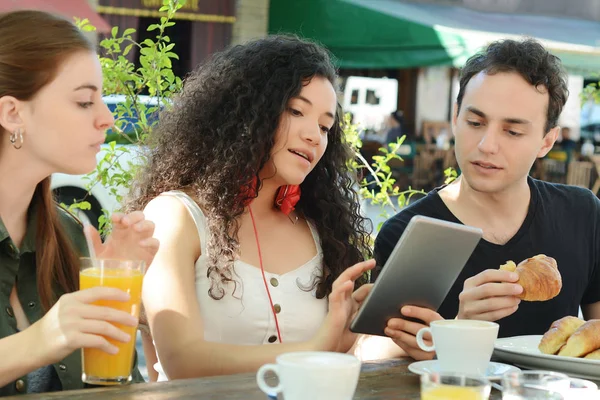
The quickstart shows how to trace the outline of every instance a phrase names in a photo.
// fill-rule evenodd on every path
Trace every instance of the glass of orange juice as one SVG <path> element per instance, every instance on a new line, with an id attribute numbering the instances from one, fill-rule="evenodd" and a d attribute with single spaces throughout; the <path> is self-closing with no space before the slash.
<path id="1" fill-rule="evenodd" d="M 81 258 L 80 277 L 80 290 L 101 286 L 118 288 L 130 294 L 130 300 L 126 302 L 114 301 L 98 301 L 92 304 L 118 309 L 129 313 L 135 317 L 139 317 L 140 310 L 142 286 L 145 269 L 145 263 L 141 261 Z M 131 336 L 131 340 L 125 343 L 106 338 L 119 349 L 117 354 L 110 354 L 96 348 L 84 348 L 82 352 L 82 380 L 86 383 L 98 385 L 111 385 L 127 383 L 131 381 L 131 373 L 136 337 L 136 331 L 137 327 L 125 326 L 117 323 L 113 324 Z"/>
<path id="2" fill-rule="evenodd" d="M 421 400 L 485 400 L 489 399 L 491 389 L 491 385 L 489 381 L 482 377 L 460 374 L 432 372 L 421 375 Z"/>

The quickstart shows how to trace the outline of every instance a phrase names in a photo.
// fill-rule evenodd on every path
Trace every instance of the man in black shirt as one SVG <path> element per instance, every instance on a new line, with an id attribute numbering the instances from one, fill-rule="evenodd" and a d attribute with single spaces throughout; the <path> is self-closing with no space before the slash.
<path id="1" fill-rule="evenodd" d="M 600 318 L 600 202 L 590 190 L 538 181 L 527 176 L 535 160 L 545 156 L 552 147 L 560 131 L 557 121 L 568 96 L 565 74 L 558 59 L 533 40 L 517 41 L 508 40 L 493 43 L 483 52 L 470 58 L 461 72 L 460 86 L 452 122 L 456 156 L 462 174 L 457 180 L 432 192 L 403 210 L 384 224 L 375 242 L 375 256 L 378 266 L 383 266 L 413 215 L 423 215 L 483 228 L 484 235 L 438 311 L 414 307 L 403 307 L 403 315 L 419 319 L 426 324 L 441 318 L 458 318 L 497 321 L 500 325 L 499 337 L 545 333 L 553 321 L 568 315 L 577 316 L 580 305 L 586 319 Z M 516 297 L 522 290 L 516 273 L 498 270 L 499 266 L 511 259 L 517 263 L 538 253 L 556 258 L 564 285 L 558 296 L 546 302 L 522 302 Z M 416 344 L 414 334 L 424 325 L 401 319 L 391 319 L 385 331 L 407 354 L 417 359 L 431 358 L 432 354 L 421 351 Z M 431 251 L 435 251 L 436 244 L 431 242 Z"/>

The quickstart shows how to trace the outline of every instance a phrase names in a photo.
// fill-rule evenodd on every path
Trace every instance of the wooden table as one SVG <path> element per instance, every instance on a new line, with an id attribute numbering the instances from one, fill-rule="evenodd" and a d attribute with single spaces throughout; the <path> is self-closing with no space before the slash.
<path id="1" fill-rule="evenodd" d="M 96 400 L 163 400 L 170 399 L 187 400 L 209 399 L 220 400 L 266 400 L 267 396 L 258 388 L 254 373 L 243 374 L 155 383 L 146 383 L 109 388 L 69 391 L 47 394 L 6 397 L 8 399 L 23 399 L 32 400 L 37 399 Z M 354 398 L 356 400 L 406 400 L 420 399 L 419 377 L 409 372 L 407 368 L 412 359 L 399 359 L 365 363 L 363 365 L 359 383 Z M 500 393 L 492 389 L 492 395 L 490 399 L 501 399 Z"/>

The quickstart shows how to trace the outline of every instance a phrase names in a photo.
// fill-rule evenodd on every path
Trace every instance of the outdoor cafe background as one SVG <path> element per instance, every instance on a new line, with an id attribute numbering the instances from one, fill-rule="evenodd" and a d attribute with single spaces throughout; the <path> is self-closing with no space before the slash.
<path id="1" fill-rule="evenodd" d="M 599 190 L 597 158 L 592 155 L 589 144 L 600 150 L 600 106 L 581 108 L 580 95 L 585 85 L 596 80 L 600 67 L 600 51 L 597 41 L 600 36 L 600 2 L 593 0 L 508 0 L 502 1 L 472 0 L 187 0 L 175 18 L 177 23 L 169 33 L 180 59 L 172 64 L 176 75 L 183 76 L 209 55 L 229 45 L 267 34 L 287 32 L 315 39 L 327 46 L 338 59 L 344 89 L 350 77 L 387 78 L 390 88 L 364 86 L 357 95 L 351 90 L 343 90 L 341 100 L 364 127 L 380 134 L 379 142 L 385 142 L 386 127 L 382 125 L 386 115 L 397 109 L 403 111 L 402 132 L 407 135 L 406 145 L 400 151 L 406 161 L 392 166 L 400 188 L 410 185 L 427 190 L 443 181 L 443 169 L 455 165 L 450 142 L 446 141 L 452 105 L 457 93 L 459 68 L 475 51 L 495 39 L 525 35 L 539 39 L 562 59 L 569 72 L 570 98 L 559 123 L 570 129 L 570 142 L 566 147 L 561 144 L 533 169 L 532 174 L 543 179 L 580 185 Z M 160 17 L 158 9 L 163 0 L 20 0 L 0 2 L 0 11 L 21 8 L 50 9 L 68 16 L 75 13 L 92 21 L 99 27 L 100 38 L 109 33 L 111 26 L 137 29 L 134 39 L 142 42 L 147 34 L 146 28 Z M 372 155 L 380 144 L 366 140 L 364 154 Z M 133 50 L 128 56 L 132 61 L 138 58 Z M 354 98 L 357 103 L 348 107 Z"/>
<path id="2" fill-rule="evenodd" d="M 313 38 L 325 44 L 339 60 L 343 84 L 353 80 L 349 77 L 361 76 L 389 79 L 391 91 L 397 86 L 397 101 L 394 109 L 387 100 L 389 88 L 385 89 L 378 83 L 369 88 L 367 83 L 358 93 L 348 90 L 343 91 L 343 103 L 358 119 L 354 120 L 370 131 L 365 135 L 364 154 L 370 157 L 386 140 L 387 127 L 382 124 L 384 117 L 396 108 L 403 111 L 402 133 L 408 137 L 400 153 L 406 161 L 392 166 L 400 188 L 410 185 L 427 190 L 444 182 L 444 168 L 455 167 L 449 123 L 451 110 L 458 91 L 459 68 L 469 56 L 493 40 L 530 36 L 538 39 L 562 60 L 569 74 L 570 97 L 559 121 L 561 126 L 569 128 L 567 141 L 557 144 L 555 150 L 533 167 L 532 175 L 542 179 L 588 187 L 597 193 L 600 188 L 598 173 L 600 160 L 594 154 L 600 150 L 600 107 L 590 104 L 582 109 L 581 95 L 586 84 L 596 81 L 600 69 L 600 50 L 595 39 L 600 37 L 600 8 L 591 1 L 577 0 L 570 5 L 557 0 L 515 0 L 500 2 L 477 0 L 422 0 L 418 1 L 380 0 L 308 0 L 302 1 L 270 0 L 269 33 L 292 32 Z M 377 115 L 366 116 L 367 111 Z"/>

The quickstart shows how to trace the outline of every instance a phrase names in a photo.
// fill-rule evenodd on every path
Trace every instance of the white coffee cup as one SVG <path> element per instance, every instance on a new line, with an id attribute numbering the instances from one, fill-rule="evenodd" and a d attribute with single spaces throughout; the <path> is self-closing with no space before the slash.
<path id="1" fill-rule="evenodd" d="M 361 367 L 360 359 L 348 354 L 329 352 L 293 352 L 280 355 L 276 358 L 276 364 L 265 364 L 257 372 L 257 381 L 259 388 L 269 396 L 276 397 L 278 393 L 283 393 L 285 400 L 351 400 L 356 389 Z M 265 375 L 270 370 L 277 375 L 279 382 L 276 386 L 269 386 L 265 381 Z"/>
<path id="2" fill-rule="evenodd" d="M 440 364 L 440 371 L 479 375 L 484 376 L 492 355 L 499 328 L 498 324 L 494 322 L 483 321 L 454 319 L 433 321 L 430 326 L 420 329 L 416 336 L 417 343 L 422 350 L 430 352 L 435 350 Z M 431 333 L 433 340 L 433 346 L 428 346 L 423 340 L 423 335 L 427 332 Z"/>

